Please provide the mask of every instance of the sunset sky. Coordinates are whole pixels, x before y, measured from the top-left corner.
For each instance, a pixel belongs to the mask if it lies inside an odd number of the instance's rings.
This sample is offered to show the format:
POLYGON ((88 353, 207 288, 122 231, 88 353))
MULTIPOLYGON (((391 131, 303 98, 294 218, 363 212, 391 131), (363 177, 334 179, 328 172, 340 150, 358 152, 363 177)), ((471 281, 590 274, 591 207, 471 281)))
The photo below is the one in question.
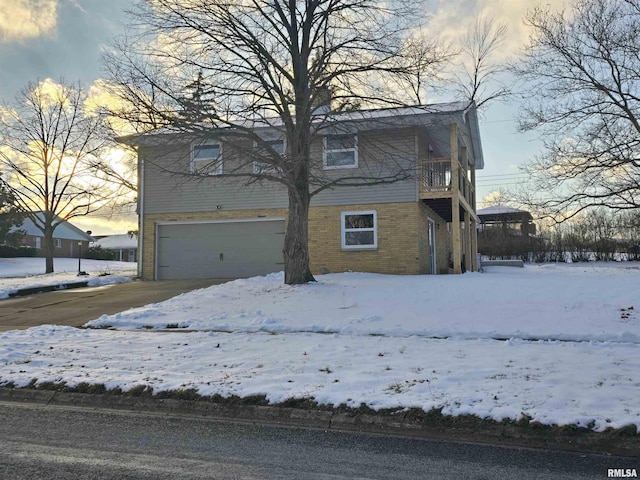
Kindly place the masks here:
MULTIPOLYGON (((124 10, 133 4, 133 0, 0 0, 0 103, 13 100, 18 90, 30 82, 51 78, 55 80, 63 78, 71 82, 81 81, 87 88, 103 75, 100 54, 123 29, 128 19, 124 10)), ((512 102, 508 105, 496 104, 486 111, 481 126, 482 139, 486 168, 478 173, 478 201, 502 187, 508 187, 521 178, 517 167, 533 156, 540 147, 532 135, 517 134, 514 117, 518 105, 512 102)), ((521 47, 528 34, 522 20, 524 13, 536 4, 531 0, 431 0, 433 15, 429 24, 443 36, 454 37, 465 32, 479 14, 505 21, 510 27, 509 39, 501 54, 506 57, 521 47)), ((73 220, 80 228, 93 230, 95 234, 123 233, 135 226, 135 217, 108 218, 99 216, 92 219, 73 220)), ((559 7, 564 3, 560 0, 547 0, 543 3, 559 7)))

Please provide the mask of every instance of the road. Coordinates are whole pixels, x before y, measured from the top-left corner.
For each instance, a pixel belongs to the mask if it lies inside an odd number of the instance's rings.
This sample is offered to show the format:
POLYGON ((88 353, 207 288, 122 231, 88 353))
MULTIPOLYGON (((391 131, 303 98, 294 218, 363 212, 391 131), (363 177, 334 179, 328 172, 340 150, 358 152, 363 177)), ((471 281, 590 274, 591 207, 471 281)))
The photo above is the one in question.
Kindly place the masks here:
POLYGON ((15 329, 23 329, 42 324, 52 324, 78 327, 91 320, 98 318, 103 314, 113 314, 134 307, 159 302, 188 291, 224 282, 225 280, 204 279, 200 280, 152 281, 136 281, 124 284, 34 294, 29 296, 0 300, 0 332, 15 329))
POLYGON ((23 479, 167 479, 270 480, 287 479, 318 480, 505 479, 537 480, 606 479, 608 468, 639 468, 637 459, 485 446, 425 440, 229 422, 193 415, 180 415, 0 402, 0 478, 23 479))

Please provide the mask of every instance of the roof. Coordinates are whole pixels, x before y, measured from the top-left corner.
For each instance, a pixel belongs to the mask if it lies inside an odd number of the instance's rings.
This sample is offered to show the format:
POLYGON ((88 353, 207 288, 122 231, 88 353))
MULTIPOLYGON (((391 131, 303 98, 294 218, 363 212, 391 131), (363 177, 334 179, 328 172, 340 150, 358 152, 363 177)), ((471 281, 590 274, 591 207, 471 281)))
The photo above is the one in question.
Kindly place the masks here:
POLYGON ((138 240, 136 235, 132 236, 128 234, 120 234, 107 236, 96 240, 93 244, 94 246, 98 246, 104 249, 118 250, 123 249, 136 249, 138 246, 138 240))
POLYGON ((521 219, 532 220, 532 215, 527 211, 511 207, 499 205, 492 206, 477 210, 476 212, 479 218, 484 221, 488 221, 504 219, 521 219))
MULTIPOLYGON (((90 235, 68 222, 56 217, 56 220, 62 222, 57 225, 54 231, 53 238, 80 241, 92 241, 93 239, 90 235)), ((35 236, 43 236, 42 231, 36 227, 32 220, 28 218, 25 218, 21 226, 12 228, 13 231, 22 230, 28 235, 35 236)), ((35 212, 35 215, 40 218, 44 217, 42 212, 35 212)))
MULTIPOLYGON (((448 145, 449 139, 449 125, 455 123, 462 127, 463 134, 473 153, 471 160, 478 170, 484 168, 484 162, 478 121, 475 103, 463 102, 450 102, 433 104, 391 108, 361 110, 348 112, 338 112, 320 115, 317 122, 321 131, 328 133, 335 131, 342 133, 353 131, 398 128, 396 127, 422 126, 429 127, 431 137, 442 137, 442 143, 448 145)), ((185 133, 169 128, 161 128, 147 133, 131 135, 115 138, 118 142, 134 146, 155 144, 158 137, 185 133)), ((266 130, 281 127, 282 123, 279 117, 270 119, 257 119, 253 121, 242 120, 242 126, 256 130, 262 129, 266 130)), ((218 127, 220 131, 231 131, 232 127, 218 127)), ((205 130, 208 126, 202 125, 205 130)))

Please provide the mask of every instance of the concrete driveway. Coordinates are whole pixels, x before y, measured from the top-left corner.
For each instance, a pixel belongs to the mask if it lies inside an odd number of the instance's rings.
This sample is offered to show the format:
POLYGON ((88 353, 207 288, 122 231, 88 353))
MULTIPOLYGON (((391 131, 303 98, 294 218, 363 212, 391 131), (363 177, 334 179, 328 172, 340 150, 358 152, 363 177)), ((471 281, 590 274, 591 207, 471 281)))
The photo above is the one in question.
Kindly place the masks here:
POLYGON ((188 291, 226 282, 229 280, 199 279, 193 280, 143 281, 99 287, 94 287, 35 294, 0 301, 0 332, 16 329, 24 329, 38 325, 49 324, 62 325, 78 327, 105 314, 113 314, 134 307, 159 302, 188 291))

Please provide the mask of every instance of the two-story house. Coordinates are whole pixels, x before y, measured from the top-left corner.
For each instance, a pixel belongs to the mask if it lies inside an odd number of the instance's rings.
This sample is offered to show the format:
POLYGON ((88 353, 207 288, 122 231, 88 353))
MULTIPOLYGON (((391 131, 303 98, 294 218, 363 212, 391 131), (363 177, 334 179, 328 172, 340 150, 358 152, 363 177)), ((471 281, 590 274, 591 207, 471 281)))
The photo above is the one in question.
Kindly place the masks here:
MULTIPOLYGON (((475 210, 475 170, 484 166, 475 106, 463 102, 334 114, 326 117, 311 146, 313 180, 378 175, 388 179, 393 168, 402 172, 398 181, 365 186, 345 186, 324 189, 312 197, 309 215, 309 248, 311 269, 314 274, 331 272, 358 271, 394 274, 455 273, 477 269, 477 216, 475 210)), ((137 147, 139 165, 140 273, 144 279, 208 278, 232 278, 266 274, 283 270, 282 251, 286 226, 288 199, 286 187, 277 183, 224 176, 236 171, 233 138, 224 129, 205 140, 184 134, 155 132, 122 138, 121 142, 137 147), (207 164, 207 175, 194 176, 189 173, 203 171, 207 164)), ((283 151, 287 146, 277 127, 261 126, 264 138, 274 150, 283 151)), ((252 162, 254 170, 275 168, 258 162, 252 162)))

